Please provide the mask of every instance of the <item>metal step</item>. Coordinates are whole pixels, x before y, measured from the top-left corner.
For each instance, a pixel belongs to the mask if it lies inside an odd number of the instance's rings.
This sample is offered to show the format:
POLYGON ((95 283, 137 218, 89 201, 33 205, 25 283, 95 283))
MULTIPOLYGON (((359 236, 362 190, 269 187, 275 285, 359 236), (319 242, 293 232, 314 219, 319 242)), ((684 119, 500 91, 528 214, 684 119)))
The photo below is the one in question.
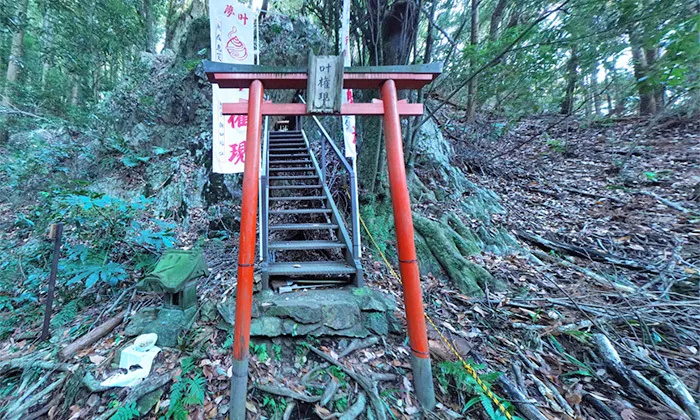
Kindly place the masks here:
POLYGON ((315 171, 315 167, 272 167, 274 168, 269 168, 270 172, 274 171, 277 172, 296 172, 311 171, 315 171))
POLYGON ((320 214, 325 213, 327 214, 332 213, 332 209, 318 208, 314 208, 310 209, 296 209, 274 210, 269 210, 269 214, 284 214, 288 215, 307 214, 320 214))
POLYGON ((340 226, 338 224, 328 223, 303 223, 293 224, 288 224, 269 225, 269 231, 278 230, 315 230, 332 229, 336 229, 340 226))
POLYGON ((284 132, 270 132, 270 136, 278 137, 291 136, 302 136, 301 132, 297 131, 288 131, 284 132))
POLYGON ((298 189, 318 189, 322 188, 322 185, 318 184, 304 184, 302 185, 270 185, 268 188, 271 190, 298 189))
POLYGON ((296 144, 285 143, 283 144, 276 145, 274 144, 270 144, 269 149, 269 151, 274 151, 291 148, 300 148, 307 149, 306 144, 302 143, 296 144))
POLYGON ((278 163, 277 159, 276 161, 271 158, 285 158, 304 157, 308 157, 310 153, 306 152, 308 153, 298 154, 272 154, 269 156, 270 160, 269 159, 270 163, 278 163))
POLYGON ((302 201, 323 200, 327 198, 324 196, 288 196, 286 197, 269 197, 270 202, 271 201, 302 201))
POLYGON ((302 176, 269 176, 270 181, 271 180, 299 180, 316 179, 320 177, 317 175, 304 175, 302 176))
MULTIPOLYGON (((301 159, 299 160, 276 160, 275 159, 274 164, 310 164, 313 162, 309 159, 301 159)), ((273 164, 273 161, 269 162, 273 164)))
POLYGON ((314 240, 310 240, 306 241, 271 241, 268 246, 270 250, 319 250, 324 249, 345 248, 346 244, 336 241, 314 240))
POLYGON ((300 147, 296 148, 279 148, 273 149, 272 147, 269 151, 270 153, 289 152, 300 152, 307 151, 309 150, 305 147, 300 147))
POLYGON ((269 264, 269 274, 277 276, 312 275, 334 275, 353 274, 356 272, 355 268, 350 266, 343 262, 326 261, 324 262, 277 262, 269 264))

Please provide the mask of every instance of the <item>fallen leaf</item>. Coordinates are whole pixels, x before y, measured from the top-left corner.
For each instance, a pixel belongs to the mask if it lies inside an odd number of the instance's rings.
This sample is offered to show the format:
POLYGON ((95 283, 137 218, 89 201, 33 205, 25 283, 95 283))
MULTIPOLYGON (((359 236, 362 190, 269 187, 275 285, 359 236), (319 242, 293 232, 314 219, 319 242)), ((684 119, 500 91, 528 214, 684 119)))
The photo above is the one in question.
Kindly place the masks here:
POLYGON ((248 401, 246 401, 246 409, 251 412, 255 414, 259 413, 256 407, 252 402, 248 401))
POLYGON ((89 360, 94 364, 98 365, 102 363, 106 358, 102 356, 94 354, 94 355, 89 356, 89 360))

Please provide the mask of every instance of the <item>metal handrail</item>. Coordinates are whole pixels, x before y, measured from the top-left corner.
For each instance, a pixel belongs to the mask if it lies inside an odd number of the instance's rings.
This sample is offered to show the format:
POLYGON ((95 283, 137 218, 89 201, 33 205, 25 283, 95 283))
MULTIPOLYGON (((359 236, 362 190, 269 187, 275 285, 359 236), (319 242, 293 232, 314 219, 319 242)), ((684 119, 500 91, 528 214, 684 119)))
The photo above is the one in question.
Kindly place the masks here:
POLYGON ((269 160, 268 156, 269 140, 269 117, 266 115, 264 122, 264 133, 262 141, 262 152, 260 186, 260 232, 261 254, 261 259, 264 265, 268 263, 269 258, 268 247, 269 223, 268 219, 269 197, 269 160))
MULTIPOLYGON (((349 174, 350 180, 351 212, 353 258, 360 259, 360 249, 359 212, 356 176, 353 166, 348 161, 316 116, 311 115, 314 121, 322 133, 325 140, 329 144, 334 152, 349 174)), ((324 178, 323 180, 325 185, 325 148, 322 147, 324 168, 321 168, 321 173, 324 178)), ((304 98, 298 94, 298 99, 305 104, 304 98)))

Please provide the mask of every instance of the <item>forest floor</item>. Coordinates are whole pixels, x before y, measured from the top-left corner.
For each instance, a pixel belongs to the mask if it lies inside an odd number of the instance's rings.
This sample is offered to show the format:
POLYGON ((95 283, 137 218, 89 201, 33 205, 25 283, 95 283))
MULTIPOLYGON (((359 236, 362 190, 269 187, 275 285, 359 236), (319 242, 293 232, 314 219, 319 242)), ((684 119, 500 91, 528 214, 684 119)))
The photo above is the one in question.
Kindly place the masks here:
MULTIPOLYGON (((478 298, 462 295, 437 273, 422 278, 426 311, 436 327, 428 326, 439 403, 434 418, 503 418, 494 403, 466 371, 441 335, 478 371, 482 381, 521 418, 700 419, 696 402, 700 396, 700 205, 700 124, 686 121, 649 121, 634 118, 585 126, 575 122, 563 122, 539 135, 559 117, 523 119, 495 139, 488 139, 498 121, 482 121, 475 132, 447 132, 455 143, 456 160, 470 169, 470 181, 498 193, 507 212, 494 217, 493 224, 506 227, 522 243, 522 250, 506 256, 480 254, 472 259, 509 285, 511 289, 478 298)), ((217 327, 216 310, 203 304, 200 319, 177 349, 163 349, 147 382, 130 389, 85 389, 86 371, 99 380, 114 372, 109 363, 124 340, 123 321, 98 340, 57 362, 56 352, 38 344, 26 331, 17 331, 0 345, 0 373, 19 372, 5 381, 22 382, 17 393, 1 395, 3 406, 25 411, 24 420, 36 418, 134 418, 135 401, 147 393, 154 405, 144 418, 176 417, 178 406, 194 418, 223 418, 228 410, 231 336, 217 327)), ((409 346, 402 334, 361 340, 296 338, 253 340, 251 374, 256 383, 249 393, 249 418, 333 418, 333 413, 374 412, 373 418, 414 418, 419 411, 411 388, 409 346)), ((199 285, 200 303, 231 299, 234 273, 231 246, 208 246, 205 250, 212 274, 199 285)), ((157 297, 127 289, 116 300, 93 306, 74 320, 76 326, 90 318, 97 330, 109 317, 157 303, 157 297)), ((367 285, 394 295, 399 303, 398 318, 403 312, 400 283, 384 263, 364 252, 367 285)), ((447 210, 458 205, 439 203, 447 210)), ((469 215, 459 215, 469 224, 469 215)))

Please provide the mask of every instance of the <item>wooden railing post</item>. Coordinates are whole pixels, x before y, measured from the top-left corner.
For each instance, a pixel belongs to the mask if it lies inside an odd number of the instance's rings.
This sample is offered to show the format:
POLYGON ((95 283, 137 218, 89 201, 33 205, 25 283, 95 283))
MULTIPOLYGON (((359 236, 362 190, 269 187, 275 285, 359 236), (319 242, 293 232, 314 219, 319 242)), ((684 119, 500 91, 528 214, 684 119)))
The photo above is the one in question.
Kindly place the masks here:
POLYGON ((415 247, 412 217, 404 163, 400 119, 397 104, 397 92, 394 80, 386 80, 381 88, 384 111, 383 117, 389 177, 400 267, 409 339, 412 352, 413 383, 417 398, 424 410, 432 410, 436 404, 429 352, 426 326, 420 282, 420 276, 415 247))
POLYGON ((248 123, 246 135, 244 176, 243 181, 238 266, 237 277, 236 308, 234 328, 233 358, 231 384, 230 409, 230 420, 240 420, 246 418, 246 407, 250 330, 252 306, 253 280, 255 258, 256 226, 258 206, 258 188, 261 153, 261 142, 263 86, 261 81, 253 80, 250 85, 248 107, 248 123))

